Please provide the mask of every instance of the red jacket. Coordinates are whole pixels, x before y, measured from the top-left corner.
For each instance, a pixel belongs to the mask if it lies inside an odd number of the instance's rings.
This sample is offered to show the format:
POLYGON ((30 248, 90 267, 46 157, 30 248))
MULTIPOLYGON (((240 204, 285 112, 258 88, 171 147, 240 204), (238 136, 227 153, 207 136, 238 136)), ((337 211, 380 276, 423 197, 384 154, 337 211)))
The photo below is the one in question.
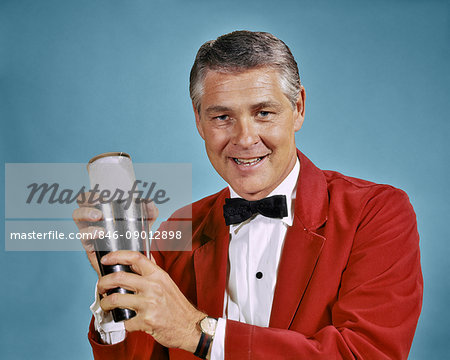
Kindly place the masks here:
MULTIPOLYGON (((288 229, 280 262, 269 327, 265 328, 227 320, 225 340, 225 359, 377 359, 407 359, 421 308, 423 283, 420 266, 419 241, 415 214, 406 194, 402 191, 387 185, 382 185, 344 176, 338 172, 320 170, 299 151, 301 168, 297 188, 293 226, 288 229)), ((225 225, 222 213, 224 199, 229 196, 228 188, 192 204, 192 250, 180 252, 154 252, 155 259, 161 267, 167 271, 189 300, 210 316, 221 318, 226 281, 229 229, 225 225)), ((102 345, 91 321, 89 337, 95 359, 196 359, 193 355, 181 350, 164 348, 143 332, 128 333, 125 341, 114 345, 102 345)))

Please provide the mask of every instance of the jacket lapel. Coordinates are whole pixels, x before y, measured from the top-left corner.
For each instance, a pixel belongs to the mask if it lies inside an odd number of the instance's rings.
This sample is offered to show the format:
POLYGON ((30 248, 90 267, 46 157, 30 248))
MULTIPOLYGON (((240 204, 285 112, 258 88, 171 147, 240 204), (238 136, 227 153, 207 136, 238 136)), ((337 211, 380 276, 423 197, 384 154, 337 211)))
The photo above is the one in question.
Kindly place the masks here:
POLYGON ((326 239, 316 232, 326 221, 328 206, 328 197, 326 180, 321 170, 315 167, 310 160, 298 151, 301 167, 297 187, 293 225, 287 231, 279 266, 269 326, 279 328, 289 328, 305 292, 326 239))
POLYGON ((201 231, 193 237, 193 243, 199 241, 202 245, 194 251, 194 264, 196 281, 197 301, 197 307, 202 311, 213 317, 223 317, 223 303, 226 283, 229 239, 229 228, 225 224, 222 211, 225 197, 229 196, 228 188, 219 195, 210 213, 205 217, 204 224, 201 231))
POLYGON ((295 217, 293 226, 287 232, 278 272, 277 281, 271 313, 270 326, 278 328, 289 328, 306 289, 313 272, 323 246, 325 239, 321 236, 303 229, 299 219, 295 217))

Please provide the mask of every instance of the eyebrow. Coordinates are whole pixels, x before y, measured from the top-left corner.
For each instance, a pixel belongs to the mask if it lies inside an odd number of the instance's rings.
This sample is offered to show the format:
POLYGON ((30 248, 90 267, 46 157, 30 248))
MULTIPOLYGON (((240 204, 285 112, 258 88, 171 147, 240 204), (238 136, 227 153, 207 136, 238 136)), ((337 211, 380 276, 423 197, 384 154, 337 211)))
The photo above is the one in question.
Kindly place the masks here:
POLYGON ((253 109, 269 108, 273 108, 280 109, 281 107, 281 106, 278 102, 270 101, 264 101, 259 103, 258 103, 252 106, 253 109))
MULTIPOLYGON (((254 110, 264 108, 273 108, 280 109, 281 107, 279 103, 278 102, 268 101, 263 101, 250 106, 254 110)), ((232 111, 232 108, 224 106, 218 105, 214 105, 209 107, 204 111, 209 115, 215 113, 228 112, 232 111)))
POLYGON ((231 111, 231 108, 224 106, 217 105, 213 105, 213 106, 208 107, 205 111, 207 115, 214 113, 227 112, 231 111))

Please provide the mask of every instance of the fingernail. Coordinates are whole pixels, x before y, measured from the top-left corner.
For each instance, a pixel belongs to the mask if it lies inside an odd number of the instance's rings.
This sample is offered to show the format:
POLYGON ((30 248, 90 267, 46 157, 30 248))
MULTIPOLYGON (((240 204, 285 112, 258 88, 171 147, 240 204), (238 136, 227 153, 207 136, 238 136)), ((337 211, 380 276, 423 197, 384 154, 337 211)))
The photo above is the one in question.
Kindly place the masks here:
POLYGON ((104 264, 106 263, 108 259, 107 256, 107 255, 103 256, 101 259, 101 263, 104 264))
POLYGON ((89 214, 92 219, 98 219, 100 218, 100 214, 99 213, 95 211, 91 211, 90 214, 89 214))

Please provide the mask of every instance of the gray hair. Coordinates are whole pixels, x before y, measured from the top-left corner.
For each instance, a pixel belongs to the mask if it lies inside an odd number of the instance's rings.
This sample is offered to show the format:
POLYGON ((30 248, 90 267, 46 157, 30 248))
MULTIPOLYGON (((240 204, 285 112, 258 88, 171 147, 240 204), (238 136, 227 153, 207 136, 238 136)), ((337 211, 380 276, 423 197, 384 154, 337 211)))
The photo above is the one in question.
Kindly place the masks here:
POLYGON ((196 109, 200 112, 200 100, 203 94, 203 83, 208 70, 230 73, 237 73, 260 67, 268 67, 278 70, 280 77, 280 85, 284 94, 287 96, 293 107, 295 107, 301 88, 299 73, 297 64, 288 46, 282 41, 270 33, 262 32, 240 31, 234 31, 207 42, 202 45, 197 53, 196 58, 190 73, 190 96, 196 109))

